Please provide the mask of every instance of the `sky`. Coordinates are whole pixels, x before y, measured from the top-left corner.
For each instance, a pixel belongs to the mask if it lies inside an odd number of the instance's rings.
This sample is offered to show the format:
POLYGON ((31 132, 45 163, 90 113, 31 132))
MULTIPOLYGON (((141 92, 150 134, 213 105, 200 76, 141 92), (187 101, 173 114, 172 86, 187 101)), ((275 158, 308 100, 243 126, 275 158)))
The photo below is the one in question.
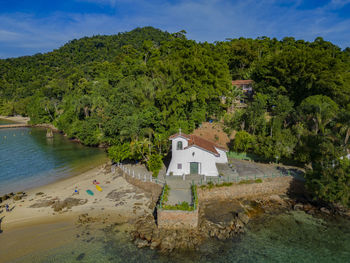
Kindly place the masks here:
POLYGON ((350 47, 350 0, 262 0, 258 1, 246 0, 114 0, 0 0, 0 58, 7 58, 48 52, 58 48, 73 39, 101 34, 114 34, 131 30, 137 27, 152 26, 172 33, 185 30, 188 38, 203 42, 223 41, 227 38, 249 37, 254 38, 261 36, 275 37, 279 39, 288 36, 311 41, 320 36, 342 48, 350 47))

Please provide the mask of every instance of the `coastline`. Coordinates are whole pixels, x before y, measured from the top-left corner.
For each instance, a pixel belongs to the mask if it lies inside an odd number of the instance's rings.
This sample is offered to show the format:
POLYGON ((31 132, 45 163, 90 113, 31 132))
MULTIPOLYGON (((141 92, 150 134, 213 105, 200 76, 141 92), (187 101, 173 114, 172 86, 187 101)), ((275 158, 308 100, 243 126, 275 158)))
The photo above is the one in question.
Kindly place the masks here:
MULTIPOLYGON (((146 214, 152 214, 154 206, 150 194, 130 184, 119 174, 110 172, 110 164, 104 164, 90 170, 79 175, 63 179, 47 185, 28 190, 23 197, 18 197, 19 200, 13 197, 0 203, 0 216, 1 222, 0 243, 5 245, 0 245, 0 262, 6 262, 16 259, 23 255, 33 253, 47 246, 41 242, 37 231, 43 231, 43 233, 55 233, 65 225, 68 232, 75 232, 77 224, 92 223, 96 227, 118 224, 131 223, 140 216, 146 214), (102 188, 101 192, 96 190, 93 180, 97 180, 102 188), (10 205, 11 212, 6 212, 4 208, 5 203, 10 205), (95 192, 93 196, 88 195, 86 191, 89 189, 95 192), (28 249, 19 250, 13 249, 17 247, 29 248, 28 249), (76 186, 79 193, 74 193, 76 186), (29 233, 21 236, 20 232, 29 233), (33 242, 38 239, 37 243, 33 242)), ((61 238, 57 238, 47 245, 51 247, 59 246, 62 242, 61 238)), ((21 196, 20 193, 15 196, 21 196)))
POLYGON ((6 120, 20 124, 29 124, 27 123, 31 120, 30 119, 29 117, 18 116, 20 115, 16 116, 1 116, 0 114, 0 119, 6 120))

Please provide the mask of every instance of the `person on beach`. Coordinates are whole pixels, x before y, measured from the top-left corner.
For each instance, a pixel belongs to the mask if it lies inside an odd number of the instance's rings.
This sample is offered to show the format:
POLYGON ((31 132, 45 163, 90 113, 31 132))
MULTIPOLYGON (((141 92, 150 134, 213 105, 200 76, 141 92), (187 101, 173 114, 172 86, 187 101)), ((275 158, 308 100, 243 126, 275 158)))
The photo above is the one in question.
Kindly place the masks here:
POLYGON ((95 185, 99 184, 99 181, 98 183, 96 179, 94 180, 93 181, 94 186, 95 185))
POLYGON ((6 211, 6 212, 10 212, 9 205, 7 204, 5 205, 6 211))

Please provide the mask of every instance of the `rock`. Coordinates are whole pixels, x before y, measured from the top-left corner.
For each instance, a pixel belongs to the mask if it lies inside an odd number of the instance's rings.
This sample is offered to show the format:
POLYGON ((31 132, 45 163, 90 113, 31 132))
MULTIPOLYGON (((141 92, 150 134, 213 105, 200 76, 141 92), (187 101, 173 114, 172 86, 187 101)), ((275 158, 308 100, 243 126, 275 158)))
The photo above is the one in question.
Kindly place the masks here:
POLYGON ((86 198, 85 200, 81 199, 71 198, 67 198, 63 201, 56 201, 52 206, 55 212, 61 211, 64 209, 70 209, 74 206, 82 205, 86 203, 87 202, 86 198))
POLYGON ((331 214, 330 210, 324 207, 321 207, 320 210, 321 212, 329 215, 331 214))
POLYGON ((303 210, 303 204, 295 204, 293 208, 295 210, 303 210))
POLYGON ((249 221, 250 220, 248 215, 245 213, 240 213, 239 212, 238 217, 243 223, 243 224, 247 224, 249 221))
POLYGON ((148 242, 146 240, 138 239, 135 241, 135 245, 136 244, 138 248, 142 248, 148 246, 148 242))
POLYGON ((276 202, 281 205, 284 205, 285 203, 285 201, 278 195, 271 195, 269 198, 270 200, 276 202))
POLYGON ((157 239, 153 240, 150 246, 151 249, 156 249, 161 244, 161 240, 160 239, 157 239))
POLYGON ((18 201, 22 199, 22 196, 20 195, 16 195, 12 198, 16 201, 18 201))

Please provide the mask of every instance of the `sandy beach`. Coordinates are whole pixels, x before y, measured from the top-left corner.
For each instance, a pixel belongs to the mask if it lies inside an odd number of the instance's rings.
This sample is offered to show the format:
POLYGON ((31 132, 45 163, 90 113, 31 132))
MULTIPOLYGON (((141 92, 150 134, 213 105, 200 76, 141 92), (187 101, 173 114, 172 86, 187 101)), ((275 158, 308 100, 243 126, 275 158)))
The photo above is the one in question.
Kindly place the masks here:
POLYGON ((0 119, 7 120, 22 124, 27 124, 30 120, 30 118, 29 117, 17 116, 1 116, 0 114, 0 119))
POLYGON ((0 208, 1 231, 0 236, 0 262, 7 262, 36 251, 58 246, 63 242, 67 242, 74 233, 77 224, 81 224, 85 221, 92 222, 97 226, 111 224, 131 222, 142 214, 151 213, 153 209, 151 195, 130 184, 119 174, 110 172, 110 168, 106 164, 79 175, 58 181, 54 183, 27 191, 22 199, 16 201, 12 198, 1 203, 0 208), (95 179, 103 191, 98 191, 93 183, 95 179), (4 205, 9 204, 11 211, 6 213, 4 205), (89 195, 85 190, 93 190, 94 196, 89 195))

